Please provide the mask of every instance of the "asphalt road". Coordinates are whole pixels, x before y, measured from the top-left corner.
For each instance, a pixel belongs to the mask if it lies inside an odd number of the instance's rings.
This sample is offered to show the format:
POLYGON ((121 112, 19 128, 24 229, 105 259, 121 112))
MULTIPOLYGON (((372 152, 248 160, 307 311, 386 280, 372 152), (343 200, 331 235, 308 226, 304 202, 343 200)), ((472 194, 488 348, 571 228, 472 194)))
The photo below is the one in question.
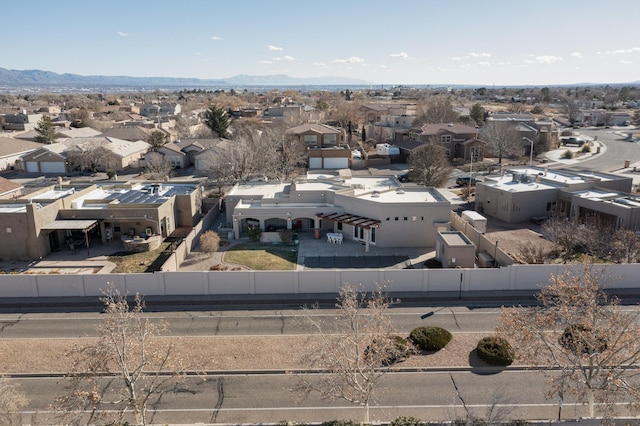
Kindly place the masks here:
MULTIPOLYGON (((425 420, 450 420, 466 418, 466 413, 485 419, 497 412, 502 419, 556 419, 558 414, 557 398, 547 399, 544 393, 545 376, 541 373, 516 368, 502 370, 472 367, 448 371, 437 368, 422 371, 414 370, 388 373, 379 387, 380 392, 371 412, 372 420, 391 420, 401 415, 412 416, 425 420)), ((316 395, 298 404, 299 394, 293 391, 298 379, 293 373, 274 372, 215 372, 189 377, 178 383, 158 401, 152 401, 153 422, 161 424, 226 423, 276 423, 284 420, 314 422, 342 419, 362 420, 362 410, 343 401, 322 401, 316 395)), ((179 312, 147 313, 149 318, 168 320, 171 334, 186 336, 297 334, 303 332, 297 326, 301 312, 297 310, 273 310, 267 311, 179 312)), ((100 320, 100 314, 74 313, 70 314, 0 314, 0 339, 13 339, 79 337, 95 335, 95 327, 100 320)), ((416 326, 427 324, 441 326, 453 332, 474 332, 486 334, 494 330, 498 310, 494 308, 440 307, 424 307, 392 308, 392 318, 399 331, 407 333, 416 326)), ((53 377, 31 376, 13 376, 29 397, 30 402, 24 414, 28 416, 35 415, 38 422, 46 424, 52 421, 47 407, 58 396, 64 394, 68 379, 52 373, 53 377)), ((586 415, 584 406, 576 406, 566 399, 562 417, 573 418, 586 415)), ((315 314, 331 317, 336 313, 334 309, 322 309, 315 314)), ((630 306, 624 309, 638 309, 630 306)))
POLYGON ((625 159, 632 163, 640 161, 640 150, 637 142, 627 142, 619 133, 625 133, 625 130, 617 129, 603 129, 587 128, 575 130, 579 133, 592 140, 596 138, 606 146, 606 151, 600 155, 594 157, 594 158, 582 161, 566 168, 577 170, 588 170, 606 172, 614 172, 623 168, 625 159))
MULTIPOLYGON (((300 328, 301 310, 267 310, 261 311, 177 312, 145 313, 148 318, 159 320, 166 320, 169 324, 169 335, 185 336, 277 335, 301 334, 306 332, 300 328)), ((0 339, 45 338, 71 338, 96 336, 96 328, 101 320, 101 313, 74 313, 62 314, 44 313, 42 314, 0 314, 0 339)), ((441 307, 416 307, 406 308, 396 307, 389 312, 398 331, 408 334, 412 329, 421 325, 436 325, 454 332, 491 332, 495 328, 497 309, 493 308, 441 307), (426 313, 427 317, 421 318, 426 313)), ((323 309, 314 312, 314 314, 329 317, 335 317, 336 309, 323 309)))
MULTIPOLYGON (((467 411, 474 417, 485 419, 495 416, 499 419, 556 419, 558 415, 558 399, 547 399, 542 391, 545 380, 544 375, 530 371, 504 371, 493 374, 481 374, 469 370, 450 372, 431 372, 389 373, 383 377, 375 403, 371 407, 371 421, 388 421, 402 415, 431 421, 465 419, 467 411)), ((174 389, 151 403, 152 422, 156 424, 238 423, 277 423, 282 421, 317 422, 339 419, 363 420, 363 408, 341 401, 323 401, 314 395, 302 402, 298 402, 300 394, 293 390, 299 378, 291 374, 240 374, 223 376, 191 377, 177 384, 174 389)), ((25 413, 28 417, 34 414, 40 423, 48 423, 51 415, 47 408, 48 400, 65 387, 65 379, 53 378, 31 378, 18 381, 32 399, 25 413)), ((586 415, 585 407, 564 400, 563 418, 575 418, 586 415)))

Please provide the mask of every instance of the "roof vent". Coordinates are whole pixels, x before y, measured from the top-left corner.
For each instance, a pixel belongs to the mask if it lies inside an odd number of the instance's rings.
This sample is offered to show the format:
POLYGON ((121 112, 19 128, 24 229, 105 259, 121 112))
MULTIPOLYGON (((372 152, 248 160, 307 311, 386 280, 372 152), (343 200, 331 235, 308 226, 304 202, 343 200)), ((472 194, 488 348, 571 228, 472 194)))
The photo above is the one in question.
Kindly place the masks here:
POLYGON ((405 192, 404 190, 400 189, 399 188, 396 192, 396 194, 404 194, 405 192))
POLYGON ((373 193, 372 191, 371 197, 374 198, 378 198, 380 197, 380 193, 378 191, 374 191, 373 193))

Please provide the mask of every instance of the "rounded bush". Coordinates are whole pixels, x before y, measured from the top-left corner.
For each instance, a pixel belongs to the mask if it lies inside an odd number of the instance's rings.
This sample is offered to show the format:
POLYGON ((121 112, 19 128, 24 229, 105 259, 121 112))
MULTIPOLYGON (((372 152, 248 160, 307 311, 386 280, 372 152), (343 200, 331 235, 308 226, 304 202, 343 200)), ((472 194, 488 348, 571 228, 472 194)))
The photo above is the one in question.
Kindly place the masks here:
POLYGON ((422 426, 426 423, 424 423, 420 420, 414 417, 410 416, 400 416, 395 419, 388 424, 391 426, 422 426))
POLYGON ((445 347, 452 338, 451 333, 443 328, 431 326, 422 326, 411 331, 409 338, 413 344, 421 350, 430 351, 437 351, 445 347))
POLYGON ((478 356, 487 363, 492 365, 505 366, 512 364, 514 357, 514 352, 511 346, 507 340, 501 337, 493 336, 482 338, 478 343, 476 348, 478 356))
POLYGON ((590 327, 583 324, 574 324, 566 327, 562 335, 559 340, 561 345, 566 349, 575 354, 591 355, 595 353, 599 353, 605 351, 608 345, 606 337, 600 336, 596 336, 590 327))
POLYGON ((365 353, 366 357, 374 357, 378 359, 381 365, 386 366, 392 365, 409 357, 412 351, 411 347, 407 339, 397 335, 389 336, 390 342, 386 344, 380 344, 378 339, 374 339, 371 345, 366 348, 365 353))

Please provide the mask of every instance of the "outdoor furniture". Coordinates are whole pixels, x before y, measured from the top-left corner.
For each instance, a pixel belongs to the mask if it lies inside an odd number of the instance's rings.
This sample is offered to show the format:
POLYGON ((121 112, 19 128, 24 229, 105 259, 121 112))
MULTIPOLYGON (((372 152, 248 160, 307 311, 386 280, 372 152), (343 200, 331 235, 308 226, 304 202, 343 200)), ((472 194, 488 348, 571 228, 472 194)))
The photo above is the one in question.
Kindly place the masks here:
POLYGON ((327 241, 332 244, 342 244, 343 240, 343 234, 341 233, 327 233, 327 241))

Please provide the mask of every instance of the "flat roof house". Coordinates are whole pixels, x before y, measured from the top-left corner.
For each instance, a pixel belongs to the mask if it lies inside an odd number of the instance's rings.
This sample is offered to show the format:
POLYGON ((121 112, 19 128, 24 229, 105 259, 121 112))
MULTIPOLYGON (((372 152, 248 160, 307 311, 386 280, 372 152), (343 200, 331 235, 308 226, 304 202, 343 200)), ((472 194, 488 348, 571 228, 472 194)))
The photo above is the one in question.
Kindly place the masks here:
POLYGON ((511 223, 527 221, 534 217, 549 216, 553 214, 568 212, 572 201, 563 199, 562 192, 569 191, 580 191, 598 188, 626 192, 631 192, 632 179, 622 176, 588 171, 582 172, 577 172, 566 170, 550 170, 538 167, 516 167, 500 175, 486 177, 484 181, 476 183, 476 210, 480 213, 511 223))
POLYGON ((198 184, 123 183, 80 186, 68 186, 58 185, 47 187, 12 200, 0 200, 0 239, 9 243, 0 245, 0 259, 39 259, 58 249, 68 248, 69 240, 73 242, 88 243, 90 238, 99 239, 102 243, 127 235, 139 235, 143 233, 165 237, 169 235, 178 227, 193 227, 201 218, 201 192, 198 184))
POLYGON ((426 247, 435 246, 437 231, 449 229, 451 202, 444 190, 428 187, 417 187, 405 188, 394 177, 386 176, 345 177, 310 174, 305 178, 288 183, 252 182, 237 184, 225 197, 227 223, 232 227, 236 239, 244 235, 246 225, 258 225, 262 231, 290 229, 300 232, 314 232, 317 239, 321 233, 332 232, 342 233, 345 239, 363 242, 367 252, 370 244, 385 247, 426 247))

